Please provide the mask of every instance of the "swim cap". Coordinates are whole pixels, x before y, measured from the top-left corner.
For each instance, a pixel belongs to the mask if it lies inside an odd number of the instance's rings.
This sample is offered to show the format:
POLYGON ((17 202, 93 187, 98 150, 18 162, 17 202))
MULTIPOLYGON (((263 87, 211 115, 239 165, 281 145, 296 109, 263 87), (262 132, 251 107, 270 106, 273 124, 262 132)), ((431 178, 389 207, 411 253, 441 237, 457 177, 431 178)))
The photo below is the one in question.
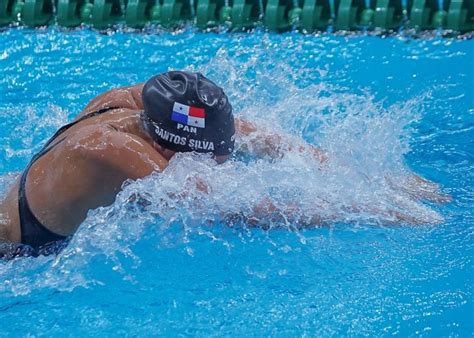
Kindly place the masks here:
POLYGON ((179 152, 187 152, 194 151, 202 153, 212 152, 216 155, 230 155, 234 148, 234 137, 235 129, 232 108, 227 97, 221 88, 201 74, 181 71, 171 71, 153 77, 145 83, 142 93, 144 108, 144 124, 148 131, 154 138, 157 143, 168 149, 179 152))

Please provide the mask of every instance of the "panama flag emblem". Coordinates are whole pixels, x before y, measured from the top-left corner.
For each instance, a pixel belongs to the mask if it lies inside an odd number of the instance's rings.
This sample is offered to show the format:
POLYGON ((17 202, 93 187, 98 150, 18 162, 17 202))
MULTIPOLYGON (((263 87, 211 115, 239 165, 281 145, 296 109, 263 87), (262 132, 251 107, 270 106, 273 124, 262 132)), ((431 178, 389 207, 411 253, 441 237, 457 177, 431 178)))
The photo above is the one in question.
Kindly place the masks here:
POLYGON ((182 104, 175 101, 173 108, 171 120, 186 125, 201 128, 205 128, 205 111, 203 108, 199 108, 182 104))

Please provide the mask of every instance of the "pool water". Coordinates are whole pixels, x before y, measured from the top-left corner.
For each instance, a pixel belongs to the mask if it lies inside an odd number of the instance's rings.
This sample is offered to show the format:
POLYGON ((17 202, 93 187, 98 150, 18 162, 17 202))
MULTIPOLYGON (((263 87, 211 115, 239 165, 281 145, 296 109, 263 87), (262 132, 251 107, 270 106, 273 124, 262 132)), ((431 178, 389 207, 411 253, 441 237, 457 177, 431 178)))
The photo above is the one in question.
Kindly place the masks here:
MULTIPOLYGON (((75 335, 182 335, 203 336, 260 335, 293 336, 472 336, 474 332, 473 282, 474 224, 474 40, 433 37, 420 39, 398 36, 269 34, 257 31, 250 34, 198 33, 188 29, 178 32, 112 32, 104 34, 88 30, 61 31, 52 27, 44 30, 8 29, 0 33, 0 186, 1 194, 56 129, 77 115, 94 96, 116 86, 138 83, 170 68, 200 71, 224 87, 237 114, 267 128, 322 147, 331 156, 330 164, 322 170, 304 154, 287 154, 279 160, 259 159, 237 153, 231 161, 217 167, 208 157, 187 154, 177 157, 165 172, 126 184, 113 205, 91 211, 68 247, 57 256, 0 261, 0 336, 75 335), (225 224, 219 214, 240 212, 245 215, 265 195, 278 206, 295 205, 305 215, 321 213, 336 220, 328 226, 299 229, 289 220, 262 220, 263 228, 248 227, 243 221, 225 224), (387 176, 404 185, 411 170, 439 184, 444 192, 452 195, 454 202, 442 205, 421 201, 387 183, 387 176), (386 224, 391 220, 374 210, 399 210, 421 221, 424 225, 386 224), (186 178, 196 175, 207 182, 214 194, 206 195, 194 190, 186 178), (150 200, 148 208, 139 208, 129 198, 139 192, 150 200), (169 192, 188 191, 188 199, 177 201, 166 198, 169 192), (355 204, 362 206, 358 212, 346 207, 355 204)), ((248 141, 238 139, 238 147, 248 141)))

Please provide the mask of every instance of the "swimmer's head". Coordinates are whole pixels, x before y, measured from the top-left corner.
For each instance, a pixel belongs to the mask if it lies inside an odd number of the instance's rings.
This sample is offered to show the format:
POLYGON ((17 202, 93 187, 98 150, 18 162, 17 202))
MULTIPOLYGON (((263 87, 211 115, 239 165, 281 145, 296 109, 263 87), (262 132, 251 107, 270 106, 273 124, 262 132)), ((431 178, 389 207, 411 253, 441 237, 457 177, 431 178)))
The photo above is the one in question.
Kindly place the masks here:
POLYGON ((175 152, 188 152, 195 151, 201 153, 213 153, 217 159, 226 157, 231 154, 234 148, 234 139, 235 129, 232 108, 227 97, 221 88, 201 74, 181 71, 172 71, 152 77, 146 83, 142 92, 144 108, 144 126, 158 145, 175 152))

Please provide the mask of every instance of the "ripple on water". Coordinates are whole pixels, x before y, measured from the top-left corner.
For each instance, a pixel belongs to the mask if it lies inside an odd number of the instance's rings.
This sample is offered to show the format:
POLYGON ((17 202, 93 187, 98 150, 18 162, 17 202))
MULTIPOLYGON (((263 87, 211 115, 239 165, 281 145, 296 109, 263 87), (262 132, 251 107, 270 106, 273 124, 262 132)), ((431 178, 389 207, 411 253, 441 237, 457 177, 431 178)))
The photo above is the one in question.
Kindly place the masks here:
MULTIPOLYGON (((473 196, 472 155, 472 103, 465 93, 472 91, 472 68, 458 65, 472 60, 472 41, 377 39, 373 37, 304 36, 293 34, 203 34, 187 31, 177 34, 99 34, 82 30, 63 33, 51 28, 43 32, 11 30, 0 33, 0 43, 16 40, 0 52, 1 87, 0 116, 0 192, 5 190, 49 135, 79 112, 91 97, 114 86, 138 82, 167 69, 185 68, 205 73, 225 88, 238 115, 254 121, 264 128, 286 133, 290 144, 300 137, 329 151, 332 160, 323 170, 305 154, 287 154, 279 160, 257 160, 238 153, 232 161, 217 167, 207 156, 179 155, 165 172, 126 184, 113 205, 92 211, 69 245, 59 256, 21 259, 0 263, 0 322, 24 335, 48 331, 52 336, 72 327, 79 334, 172 334, 177 332, 192 335, 372 335, 376 332, 404 335, 471 335, 474 331, 469 316, 472 311, 473 196), (239 213, 245 217, 264 195, 283 209, 289 200, 301 210, 296 216, 306 217, 316 213, 338 220, 325 228, 298 229, 292 219, 264 220, 264 229, 246 227, 244 222, 224 223, 221 213, 239 213), (453 204, 441 207, 414 199, 410 193, 387 181, 404 182, 413 168, 440 183, 456 198, 453 204), (400 210, 431 223, 442 215, 446 220, 440 225, 386 226, 386 210, 400 210), (193 188, 194 175, 207 182, 213 194, 205 195, 193 188), (187 198, 177 202, 169 197, 170 192, 187 194, 187 198), (150 204, 145 207, 135 202, 138 194, 150 204)), ((250 142, 246 139, 238 139, 238 150, 250 142)))

